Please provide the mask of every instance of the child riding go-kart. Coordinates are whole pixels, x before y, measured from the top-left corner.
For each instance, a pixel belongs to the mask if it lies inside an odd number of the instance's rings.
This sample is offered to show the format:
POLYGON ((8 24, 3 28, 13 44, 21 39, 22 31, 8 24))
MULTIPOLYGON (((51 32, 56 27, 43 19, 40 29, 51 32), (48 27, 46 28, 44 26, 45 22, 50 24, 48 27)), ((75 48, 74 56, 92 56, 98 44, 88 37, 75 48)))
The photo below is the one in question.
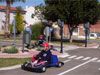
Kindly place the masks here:
POLYGON ((43 50, 38 54, 35 56, 34 55, 31 61, 32 62, 25 62, 21 67, 22 69, 32 71, 45 72, 48 67, 60 67, 64 65, 64 63, 60 61, 59 60, 57 56, 58 55, 54 55, 50 53, 52 52, 49 50, 49 44, 46 42, 42 44, 42 46, 43 50))
POLYGON ((38 41, 33 44, 32 45, 33 48, 41 46, 41 43, 42 45, 45 41, 45 36, 44 35, 40 35, 38 39, 38 41))

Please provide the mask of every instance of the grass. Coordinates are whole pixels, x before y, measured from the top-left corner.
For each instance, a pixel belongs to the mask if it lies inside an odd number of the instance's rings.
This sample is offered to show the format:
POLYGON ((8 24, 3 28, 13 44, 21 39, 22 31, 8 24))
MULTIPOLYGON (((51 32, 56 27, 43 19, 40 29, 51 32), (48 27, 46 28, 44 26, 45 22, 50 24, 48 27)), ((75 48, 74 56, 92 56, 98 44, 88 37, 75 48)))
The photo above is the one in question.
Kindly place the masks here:
POLYGON ((22 64, 26 61, 28 61, 32 59, 30 58, 0 58, 0 68, 5 67, 12 66, 20 64, 22 64))

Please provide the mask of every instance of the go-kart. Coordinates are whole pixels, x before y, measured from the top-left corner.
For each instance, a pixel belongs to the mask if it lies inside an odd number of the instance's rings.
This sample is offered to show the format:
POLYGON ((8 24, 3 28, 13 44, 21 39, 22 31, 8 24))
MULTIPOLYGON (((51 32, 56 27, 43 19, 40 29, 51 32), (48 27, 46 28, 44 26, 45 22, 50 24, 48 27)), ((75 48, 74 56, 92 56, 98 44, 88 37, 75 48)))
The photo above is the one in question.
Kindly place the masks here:
POLYGON ((51 63, 47 64, 49 63, 46 61, 42 61, 38 63, 33 65, 31 60, 31 62, 26 62, 23 64, 21 66, 22 69, 30 71, 43 72, 45 72, 47 68, 52 67, 60 67, 64 65, 65 64, 57 59, 59 58, 55 55, 52 55, 51 58, 51 63))
POLYGON ((38 40, 38 41, 33 44, 32 43, 32 48, 38 47, 42 46, 40 45, 42 44, 46 41, 44 40, 38 40))

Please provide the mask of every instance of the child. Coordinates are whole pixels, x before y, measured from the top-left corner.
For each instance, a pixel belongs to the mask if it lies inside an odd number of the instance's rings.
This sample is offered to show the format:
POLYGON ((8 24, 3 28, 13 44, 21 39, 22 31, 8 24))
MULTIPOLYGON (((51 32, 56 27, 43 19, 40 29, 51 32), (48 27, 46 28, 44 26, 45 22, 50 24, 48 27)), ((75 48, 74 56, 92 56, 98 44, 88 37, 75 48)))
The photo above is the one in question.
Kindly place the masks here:
MULTIPOLYGON (((42 46, 42 50, 37 56, 36 54, 35 60, 32 61, 34 62, 35 61, 38 60, 37 63, 41 61, 46 61, 48 64, 51 63, 51 54, 52 56, 50 49, 49 48, 49 44, 46 42, 45 42, 40 46, 42 46)), ((36 63, 37 62, 35 62, 35 63, 36 63)))

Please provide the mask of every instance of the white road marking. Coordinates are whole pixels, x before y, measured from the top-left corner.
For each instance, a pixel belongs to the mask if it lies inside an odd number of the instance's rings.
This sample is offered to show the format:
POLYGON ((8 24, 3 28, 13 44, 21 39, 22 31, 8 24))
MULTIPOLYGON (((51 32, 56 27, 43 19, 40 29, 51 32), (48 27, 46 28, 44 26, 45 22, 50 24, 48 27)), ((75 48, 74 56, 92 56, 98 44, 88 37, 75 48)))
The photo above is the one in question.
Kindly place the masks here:
POLYGON ((67 58, 74 58, 78 56, 74 55, 70 57, 67 58))
POLYGON ((62 62, 66 63, 68 62, 72 60, 66 60, 62 62))
POLYGON ((74 58, 78 60, 79 59, 83 58, 85 56, 80 56, 76 58, 74 58))
POLYGON ((100 60, 96 61, 99 62, 100 62, 100 60))
POLYGON ((100 69, 100 68, 98 69, 99 71, 100 69))
POLYGON ((65 58, 65 57, 69 57, 71 55, 65 54, 61 54, 63 55, 59 55, 58 57, 65 58))
POLYGON ((91 62, 97 60, 94 58, 92 59, 87 61, 81 64, 74 67, 70 69, 65 71, 58 74, 56 75, 64 75, 65 74, 78 68, 91 62))
POLYGON ((87 60, 91 58, 92 57, 87 57, 85 58, 81 60, 87 60))
POLYGON ((96 59, 92 62, 95 62, 98 58, 95 57, 94 59, 96 59))

